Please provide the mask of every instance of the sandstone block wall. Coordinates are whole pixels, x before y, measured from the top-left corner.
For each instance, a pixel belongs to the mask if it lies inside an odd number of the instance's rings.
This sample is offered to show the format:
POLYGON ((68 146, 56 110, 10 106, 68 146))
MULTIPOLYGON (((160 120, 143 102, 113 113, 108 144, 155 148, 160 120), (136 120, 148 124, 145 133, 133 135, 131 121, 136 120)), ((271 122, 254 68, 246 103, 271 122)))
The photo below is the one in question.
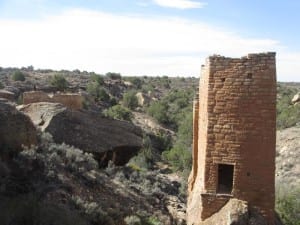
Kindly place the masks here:
POLYGON ((274 224, 274 187, 275 165, 276 119, 276 74, 275 53, 262 53, 260 54, 253 54, 240 58, 228 58, 220 56, 212 56, 207 59, 206 64, 202 69, 199 92, 199 99, 198 134, 196 138, 198 145, 194 149, 193 169, 190 180, 194 180, 192 187, 190 181, 190 191, 188 201, 188 224, 198 224, 216 212, 216 206, 220 207, 227 202, 221 199, 225 196, 219 193, 221 180, 225 177, 219 177, 220 165, 231 165, 233 169, 232 182, 231 192, 226 195, 249 202, 249 207, 255 208, 265 216, 270 224, 274 224), (212 195, 211 199, 207 205, 207 195, 212 195), (200 196, 206 194, 205 198, 200 196))
POLYGON ((74 110, 82 109, 83 107, 83 96, 79 94, 67 94, 63 93, 51 94, 51 95, 41 91, 34 91, 30 92, 24 92, 23 95, 23 104, 27 104, 41 102, 47 102, 60 103, 71 109, 76 109, 74 110))

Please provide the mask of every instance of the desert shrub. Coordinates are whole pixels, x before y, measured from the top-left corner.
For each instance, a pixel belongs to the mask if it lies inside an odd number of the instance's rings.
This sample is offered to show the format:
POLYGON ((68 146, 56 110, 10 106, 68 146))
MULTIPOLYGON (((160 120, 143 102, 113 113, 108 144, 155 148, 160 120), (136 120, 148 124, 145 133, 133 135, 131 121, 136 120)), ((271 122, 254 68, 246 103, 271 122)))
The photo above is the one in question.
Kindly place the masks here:
POLYGON ((176 143, 179 144, 186 146, 188 150, 189 149, 190 150, 192 143, 193 135, 193 131, 192 127, 193 123, 193 114, 191 110, 188 110, 184 111, 184 114, 182 114, 180 119, 178 123, 178 130, 176 134, 177 136, 176 143))
POLYGON ((115 119, 131 121, 132 117, 133 117, 132 112, 128 109, 120 105, 116 105, 109 108, 109 109, 104 111, 104 115, 111 118, 115 119))
POLYGON ((68 83, 64 76, 59 74, 55 74, 57 75, 52 76, 50 80, 50 84, 54 87, 61 91, 63 91, 68 87, 68 83))
POLYGON ((133 169, 133 170, 137 170, 137 171, 150 169, 152 165, 150 160, 147 157, 147 150, 143 149, 137 155, 130 159, 130 160, 127 165, 133 169))
POLYGON ((194 92, 191 88, 187 90, 172 90, 168 95, 164 96, 161 100, 154 102, 151 103, 147 110, 147 113, 151 116, 155 118, 159 123, 162 123, 167 125, 171 128, 175 130, 177 130, 180 122, 185 116, 185 114, 192 111, 192 101, 194 92))
POLYGON ((140 217, 139 217, 135 215, 131 215, 133 216, 128 216, 124 219, 127 225, 142 225, 142 221, 141 221, 140 217))
POLYGON ((98 99, 101 101, 105 101, 106 102, 110 100, 110 96, 109 95, 104 88, 100 88, 98 92, 98 99))
POLYGON ((154 150, 152 147, 150 138, 147 136, 146 135, 143 139, 143 147, 140 151, 135 157, 131 158, 129 162, 128 163, 129 166, 138 170, 145 169, 150 169, 153 165, 155 161, 157 158, 155 155, 154 150))
POLYGON ((132 216, 127 216, 125 219, 126 224, 129 225, 162 225, 162 224, 159 220, 159 219, 153 216, 137 215, 130 215, 132 216))
POLYGON ((300 225, 300 188, 289 188, 285 186, 280 186, 276 192, 276 209, 285 225, 300 225))
POLYGON ((1 225, 30 225, 34 224, 37 225, 62 225, 60 224, 69 225, 77 224, 80 225, 89 225, 84 218, 78 211, 73 209, 71 210, 66 207, 62 205, 40 200, 37 194, 28 194, 26 195, 22 195, 6 198, 0 198, 0 217, 1 225))
POLYGON ((147 110, 147 113, 154 118, 160 123, 165 124, 169 122, 168 113, 167 115, 168 108, 168 104, 162 101, 154 101, 156 102, 152 102, 147 110))
POLYGON ((103 85, 104 83, 104 77, 101 75, 96 74, 92 74, 90 78, 91 80, 92 81, 98 83, 99 85, 103 85))
POLYGON ((154 142, 159 143, 155 145, 156 149, 160 151, 161 152, 167 150, 169 150, 172 146, 172 138, 170 134, 164 132, 160 132, 156 134, 152 137, 152 138, 154 142))
MULTIPOLYGON (((91 220, 91 224, 108 225, 113 225, 115 224, 113 220, 109 214, 103 210, 99 204, 95 202, 91 202, 82 200, 80 197, 76 196, 72 196, 72 201, 75 206, 80 209, 80 211, 84 213, 88 218, 90 222, 91 220)), ((113 218, 116 219, 118 218, 113 218)))
MULTIPOLYGON (((192 112, 190 111, 185 114, 185 116, 180 120, 179 124, 176 140, 172 148, 163 152, 162 156, 172 167, 173 171, 179 171, 184 180, 187 180, 190 169, 191 171, 192 159, 191 149, 192 141, 192 112)), ((186 192, 187 184, 185 181, 181 186, 180 191, 182 196, 185 196, 186 192)))
POLYGON ((111 72, 107 72, 109 73, 106 73, 106 76, 111 79, 114 80, 121 80, 121 78, 122 78, 120 73, 111 72))
POLYGON ((98 101, 98 100, 103 101, 108 101, 110 100, 110 96, 109 95, 105 90, 98 82, 92 81, 93 82, 89 82, 87 86, 87 91, 94 99, 98 101))
POLYGON ((142 79, 137 77, 128 77, 127 80, 128 80, 134 85, 136 89, 140 89, 142 87, 143 83, 144 83, 142 79))
POLYGON ((110 100, 110 105, 113 106, 117 105, 118 103, 117 99, 114 97, 113 96, 110 100))
POLYGON ((16 71, 12 74, 12 79, 15 81, 25 81, 25 77, 24 73, 18 70, 16 71))
POLYGON ((185 146, 179 145, 175 145, 174 147, 169 150, 163 152, 163 156, 165 160, 166 160, 172 165, 174 170, 179 171, 185 171, 183 170, 190 167, 192 161, 191 156, 191 152, 187 150, 185 146))
POLYGON ((170 87, 171 80, 167 77, 169 76, 162 76, 164 77, 160 78, 160 82, 163 86, 165 88, 169 89, 170 87))
POLYGON ((299 122, 300 122, 300 106, 299 104, 295 105, 290 104, 293 97, 299 90, 291 88, 286 87, 280 84, 279 84, 277 88, 278 95, 277 100, 276 111, 277 109, 277 127, 278 129, 282 129, 294 126, 295 125, 299 122))
POLYGON ((130 109, 135 109, 138 105, 138 100, 136 96, 136 92, 134 91, 130 91, 126 92, 123 96, 123 100, 122 102, 123 106, 124 106, 130 109))
POLYGON ((151 216, 145 221, 149 224, 147 225, 162 225, 162 224, 159 220, 159 219, 153 216, 151 216))
POLYGON ((277 116, 277 128, 282 129, 294 126, 299 122, 300 122, 300 104, 296 104, 298 105, 291 105, 281 109, 278 115, 277 116))
POLYGON ((54 143, 51 135, 47 133, 43 133, 40 137, 41 141, 41 145, 38 152, 36 148, 26 149, 19 154, 19 160, 30 160, 34 159, 39 161, 45 165, 45 166, 51 170, 54 170, 63 166, 65 169, 80 175, 82 175, 89 171, 94 170, 98 168, 98 164, 91 153, 85 153, 81 150, 65 144, 58 144, 54 143))
POLYGON ((150 83, 145 83, 147 84, 143 84, 141 88, 144 93, 153 92, 155 90, 155 86, 154 85, 150 83))

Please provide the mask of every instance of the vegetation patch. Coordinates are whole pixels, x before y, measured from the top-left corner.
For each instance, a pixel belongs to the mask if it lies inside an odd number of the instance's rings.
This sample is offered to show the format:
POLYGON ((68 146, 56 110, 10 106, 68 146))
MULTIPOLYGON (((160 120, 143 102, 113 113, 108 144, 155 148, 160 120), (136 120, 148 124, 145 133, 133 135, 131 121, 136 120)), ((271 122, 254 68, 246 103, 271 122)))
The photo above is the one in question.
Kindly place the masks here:
POLYGON ((16 71, 12 74, 12 79, 15 81, 25 81, 25 75, 22 71, 18 70, 16 71))

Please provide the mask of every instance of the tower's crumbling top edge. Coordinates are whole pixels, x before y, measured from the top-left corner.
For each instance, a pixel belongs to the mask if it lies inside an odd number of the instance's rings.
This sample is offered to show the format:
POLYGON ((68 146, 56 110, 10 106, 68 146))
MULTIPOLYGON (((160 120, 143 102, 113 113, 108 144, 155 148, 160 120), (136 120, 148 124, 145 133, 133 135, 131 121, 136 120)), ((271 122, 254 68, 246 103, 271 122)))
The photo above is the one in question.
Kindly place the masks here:
POLYGON ((235 60, 246 59, 262 57, 274 57, 276 56, 276 52, 263 52, 261 53, 250 53, 245 56, 239 57, 241 58, 236 58, 226 57, 218 54, 214 54, 208 57, 208 60, 219 59, 230 59, 234 60, 237 59, 235 60))

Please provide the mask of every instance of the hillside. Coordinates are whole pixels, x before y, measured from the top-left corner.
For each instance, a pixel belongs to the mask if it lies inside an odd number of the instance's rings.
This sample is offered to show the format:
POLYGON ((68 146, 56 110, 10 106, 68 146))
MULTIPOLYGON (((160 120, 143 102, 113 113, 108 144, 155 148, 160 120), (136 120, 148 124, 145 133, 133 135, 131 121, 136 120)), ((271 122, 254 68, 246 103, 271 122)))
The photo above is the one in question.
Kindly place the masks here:
MULTIPOLYGON (((150 77, 123 77, 117 73, 110 73, 99 75, 92 72, 39 70, 29 67, 20 69, 14 68, 0 68, 0 97, 8 98, 17 105, 23 104, 23 96, 24 91, 41 91, 51 94, 55 92, 79 93, 84 98, 83 107, 78 114, 59 109, 60 119, 55 122, 52 115, 46 111, 41 115, 33 111, 37 127, 53 126, 61 131, 64 127, 75 127, 71 132, 75 145, 80 138, 86 140, 86 145, 75 148, 65 144, 63 140, 57 143, 55 129, 48 129, 54 134, 38 131, 37 136, 38 143, 35 148, 26 148, 21 152, 8 157, 2 152, 0 164, 1 186, 0 193, 1 205, 0 221, 5 221, 4 224, 40 224, 39 220, 44 219, 44 224, 147 224, 185 224, 186 180, 191 167, 192 117, 192 102, 197 89, 199 80, 194 78, 150 77), (142 145, 137 154, 133 151, 132 144, 108 147, 101 156, 88 148, 95 148, 103 142, 103 149, 105 139, 113 138, 120 139, 119 135, 112 135, 112 129, 107 126, 102 130, 107 133, 90 145, 88 135, 93 135, 94 131, 90 133, 81 128, 87 115, 102 120, 120 121, 111 124, 129 124, 128 135, 135 130, 134 126, 142 127, 142 132, 138 136, 143 138, 142 145), (118 166, 113 165, 120 151, 128 151, 129 161, 118 166), (11 212, 16 213, 17 217, 12 216, 11 212), (65 126, 67 122, 71 125, 65 126)), ((277 189, 281 189, 282 183, 291 188, 299 186, 299 165, 300 143, 299 139, 300 105, 291 103, 292 97, 300 91, 300 83, 278 83, 277 110, 277 140, 276 177, 277 189)), ((95 120, 88 119, 89 127, 97 127, 95 120)))

